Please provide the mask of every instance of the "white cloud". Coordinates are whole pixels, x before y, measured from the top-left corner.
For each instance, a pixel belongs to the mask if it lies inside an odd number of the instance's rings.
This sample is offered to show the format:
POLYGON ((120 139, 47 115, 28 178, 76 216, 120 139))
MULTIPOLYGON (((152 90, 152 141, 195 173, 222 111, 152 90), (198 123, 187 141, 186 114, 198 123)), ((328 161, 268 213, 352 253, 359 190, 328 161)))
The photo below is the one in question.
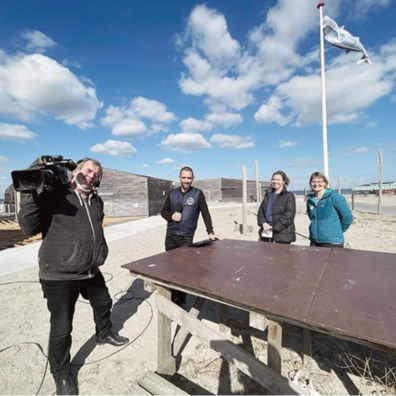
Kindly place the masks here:
MULTIPOLYGON (((186 67, 186 72, 182 73, 179 83, 181 90, 186 94, 205 97, 205 102, 211 109, 220 104, 238 110, 242 109, 253 102, 253 91, 268 85, 275 85, 288 79, 299 68, 306 68, 313 61, 317 62, 318 56, 318 49, 314 48, 302 57, 297 51, 298 44, 310 33, 318 29, 317 9, 308 1, 299 2, 298 10, 294 6, 294 0, 280 0, 276 6, 270 8, 265 22, 249 32, 246 44, 242 45, 233 39, 228 29, 225 17, 216 10, 203 5, 198 6, 192 11, 183 36, 179 37, 177 43, 183 54, 183 62, 186 67)), ((331 15, 336 16, 340 0, 336 0, 327 6, 327 10, 331 15)))
POLYGON ((79 69, 81 68, 81 64, 79 62, 68 59, 70 58, 66 58, 61 62, 63 66, 68 67, 73 67, 79 69))
POLYGON ((205 121, 201 121, 191 117, 181 121, 180 124, 179 124, 183 132, 190 132, 205 131, 209 131, 213 128, 213 124, 209 122, 205 121))
POLYGON ((8 162, 9 160, 7 157, 3 156, 0 155, 0 162, 8 162))
POLYGON ((206 116, 206 120, 214 125, 222 126, 226 128, 239 125, 243 120, 242 116, 239 114, 234 113, 230 113, 224 112, 226 113, 213 113, 206 116))
POLYGON ((177 118, 173 113, 166 111, 166 106, 160 102, 142 97, 137 97, 131 101, 130 106, 118 106, 110 105, 106 110, 106 116, 100 120, 102 125, 111 129, 114 136, 127 136, 131 138, 141 138, 148 137, 150 134, 168 130, 169 129, 161 124, 173 122, 177 118), (142 117, 153 122, 149 129, 141 119, 142 117))
POLYGON ((243 149, 250 148, 254 147, 254 142, 251 141, 250 137, 243 137, 236 135, 215 134, 210 139, 211 143, 218 144, 221 148, 230 149, 243 149))
POLYGON ((125 136, 133 138, 142 137, 147 136, 147 128, 145 124, 140 120, 129 118, 127 118, 122 120, 113 127, 112 132, 113 136, 125 136))
POLYGON ((173 159, 169 158, 165 158, 156 162, 159 164, 171 164, 176 162, 173 159))
POLYGON ((0 123, 0 138, 4 140, 24 141, 28 141, 34 139, 37 135, 29 130, 23 125, 12 124, 4 123, 0 123))
POLYGON ((194 49, 202 53, 208 58, 209 62, 220 68, 227 66, 236 60, 240 47, 238 42, 232 38, 228 30, 225 17, 214 9, 210 9, 204 5, 198 5, 192 12, 189 19, 186 34, 194 37, 194 49))
POLYGON ((353 2, 350 4, 351 8, 352 8, 348 14, 348 18, 355 20, 360 21, 365 18, 368 14, 376 11, 383 7, 387 7, 391 4, 392 0, 360 0, 357 2, 353 2))
POLYGON ((299 141, 291 141, 279 140, 276 145, 276 147, 281 148, 288 148, 297 146, 299 143, 299 141))
POLYGON ((188 153, 202 149, 209 148, 212 146, 204 138, 201 134, 195 133, 183 133, 179 134, 171 134, 165 139, 160 143, 163 147, 172 151, 178 151, 188 153))
POLYGON ((282 104, 281 99, 275 96, 272 96, 267 103, 261 106, 254 116, 255 120, 259 123, 268 123, 275 122, 281 125, 286 125, 288 122, 288 117, 282 115, 280 111, 282 108, 282 104))
POLYGON ((47 49, 51 49, 57 45, 55 41, 54 41, 43 33, 39 31, 35 30, 36 31, 27 31, 22 34, 22 37, 28 41, 26 48, 27 50, 42 53, 46 52, 47 49))
POLYGON ((96 153, 105 155, 118 156, 128 156, 136 154, 137 150, 128 142, 116 141, 112 140, 108 140, 104 143, 100 143, 95 145, 90 148, 90 151, 96 153))
POLYGON ((97 111, 102 107, 102 103, 97 99, 95 88, 84 86, 75 75, 52 59, 40 54, 28 55, 6 56, 4 61, 0 63, 0 101, 2 105, 0 109, 0 116, 22 120, 26 122, 41 116, 51 116, 70 125, 75 125, 82 130, 92 125, 91 121, 95 118, 97 111))
POLYGON ((159 123, 169 123, 175 121, 177 117, 172 113, 165 110, 167 110, 166 106, 162 103, 158 101, 149 99, 142 97, 138 97, 133 99, 131 103, 131 107, 138 116, 142 118, 146 118, 154 122, 159 123))
POLYGON ((240 114, 225 112, 219 112, 206 115, 205 120, 198 120, 192 117, 182 120, 179 124, 183 132, 196 132, 200 131, 203 132, 207 131, 211 131, 214 127, 219 126, 226 128, 239 125, 243 120, 242 116, 240 114))
POLYGON ((369 122, 366 124, 366 128, 375 128, 376 126, 376 122, 369 122))
POLYGON ((286 164, 290 167, 293 168, 300 168, 305 169, 314 168, 318 166, 318 161, 314 160, 310 158, 297 158, 286 164))
POLYGON ((143 169, 147 169, 151 167, 147 164, 143 164, 142 167, 143 169))
POLYGON ((345 148, 343 152, 344 155, 350 155, 361 154, 365 153, 369 151, 377 150, 379 146, 379 144, 375 144, 375 145, 368 146, 354 147, 345 148))
MULTIPOLYGON (((371 65, 364 64, 356 65, 356 60, 361 56, 357 54, 341 54, 328 64, 326 75, 327 116, 329 124, 338 124, 355 122, 361 118, 364 110, 381 98, 389 94, 394 86, 396 73, 396 39, 382 46, 378 54, 374 54, 375 62, 371 65)), ((278 85, 267 104, 260 108, 255 117, 257 122, 275 122, 280 125, 291 124, 295 126, 301 126, 321 123, 321 80, 319 75, 309 75, 305 76, 294 76, 288 81, 278 85)))

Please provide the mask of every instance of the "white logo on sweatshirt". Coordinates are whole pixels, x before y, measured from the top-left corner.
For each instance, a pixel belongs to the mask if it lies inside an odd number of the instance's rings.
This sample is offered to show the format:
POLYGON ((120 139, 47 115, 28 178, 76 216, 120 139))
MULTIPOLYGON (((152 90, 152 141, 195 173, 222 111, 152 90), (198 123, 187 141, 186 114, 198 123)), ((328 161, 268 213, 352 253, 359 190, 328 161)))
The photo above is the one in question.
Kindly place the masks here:
POLYGON ((186 202, 188 206, 189 205, 193 205, 194 203, 194 199, 191 197, 189 197, 186 202))

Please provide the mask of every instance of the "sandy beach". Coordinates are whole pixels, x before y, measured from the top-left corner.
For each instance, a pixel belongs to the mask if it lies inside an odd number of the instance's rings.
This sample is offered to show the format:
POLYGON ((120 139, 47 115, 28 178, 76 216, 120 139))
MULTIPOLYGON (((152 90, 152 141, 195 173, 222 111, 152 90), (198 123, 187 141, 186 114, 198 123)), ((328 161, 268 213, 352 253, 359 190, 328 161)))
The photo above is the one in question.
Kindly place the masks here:
MULTIPOLYGON (((121 334, 129 337, 131 342, 127 347, 116 349, 110 346, 96 346, 91 307, 81 298, 77 305, 74 319, 73 342, 71 354, 74 373, 77 377, 80 394, 128 394, 130 386, 148 370, 155 370, 156 360, 156 316, 151 295, 143 290, 142 281, 134 278, 120 265, 163 252, 166 225, 164 220, 161 225, 132 235, 125 235, 109 243, 110 253, 107 261, 102 269, 114 303, 112 318, 115 327, 121 334)), ((49 328, 49 316, 38 279, 36 266, 0 277, 0 295, 2 303, 0 318, 0 394, 20 395, 25 394, 53 394, 55 390, 53 379, 46 366, 46 350, 49 328)), ((380 376, 381 369, 385 370, 385 358, 389 369, 396 366, 396 356, 372 351, 354 344, 319 335, 313 339, 313 358, 303 367, 300 354, 301 346, 301 336, 297 334, 285 335, 282 359, 282 374, 287 377, 296 370, 302 370, 309 384, 311 394, 347 394, 354 393, 371 394, 395 390, 395 369, 386 378, 390 387, 386 388, 369 376, 380 376), (358 367, 351 355, 362 361, 369 355, 377 360, 375 372, 368 370, 365 377, 360 376, 358 367), (344 364, 351 367, 347 369, 339 368, 344 364)), ((215 352, 192 337, 183 353, 178 372, 172 379, 175 384, 191 394, 263 394, 262 388, 225 361, 215 352)), ((355 221, 346 235, 346 248, 381 252, 396 253, 396 217, 363 212, 354 210, 355 221)), ((242 221, 242 206, 218 203, 211 206, 211 212, 216 233, 228 239, 257 240, 256 205, 249 205, 247 221, 252 231, 245 235, 240 235, 239 226, 242 221)), ((227 334, 233 341, 250 351, 265 362, 267 349, 266 336, 258 332, 251 333, 244 330, 236 330, 227 334)), ((296 224, 298 235, 296 245, 310 245, 307 238, 309 221, 305 211, 305 203, 299 197, 296 224)), ((216 303, 206 302, 203 310, 202 320, 217 330, 218 307, 216 303)), ((201 219, 194 241, 208 237, 201 219)), ((382 204, 395 208, 396 197, 385 197, 382 204)), ((247 313, 232 308, 231 316, 238 318, 247 318, 247 313)), ((369 197, 361 199, 375 206, 376 198, 369 197)), ((192 305, 193 299, 190 295, 187 303, 192 305)))

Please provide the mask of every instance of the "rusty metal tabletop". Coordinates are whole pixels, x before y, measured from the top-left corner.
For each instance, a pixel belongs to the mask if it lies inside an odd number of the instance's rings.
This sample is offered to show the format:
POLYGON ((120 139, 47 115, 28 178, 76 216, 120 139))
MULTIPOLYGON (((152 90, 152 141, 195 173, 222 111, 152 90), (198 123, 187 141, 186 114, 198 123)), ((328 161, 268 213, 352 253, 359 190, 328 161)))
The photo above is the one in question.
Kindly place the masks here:
POLYGON ((233 240, 217 241, 206 247, 183 247, 123 265, 127 269, 134 273, 169 286, 179 287, 198 295, 205 296, 245 309, 271 315, 285 321, 296 322, 377 345, 396 349, 396 254, 374 252, 335 248, 324 248, 233 240))

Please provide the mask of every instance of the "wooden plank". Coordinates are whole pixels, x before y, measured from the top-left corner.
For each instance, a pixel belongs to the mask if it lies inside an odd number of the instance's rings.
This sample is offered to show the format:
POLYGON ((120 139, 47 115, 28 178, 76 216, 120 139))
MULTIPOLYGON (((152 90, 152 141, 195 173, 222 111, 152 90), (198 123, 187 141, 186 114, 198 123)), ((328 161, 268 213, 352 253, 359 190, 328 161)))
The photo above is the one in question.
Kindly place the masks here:
POLYGON ((197 319, 190 316, 188 313, 159 294, 155 294, 154 297, 156 308, 180 326, 187 328, 191 333, 218 353, 229 362, 233 364, 244 373, 274 394, 286 394, 291 395, 300 394, 305 395, 306 393, 287 379, 283 377, 273 369, 269 367, 241 348, 236 345, 221 334, 207 326, 197 319))
POLYGON ((140 395, 147 396, 145 395, 150 395, 152 394, 146 391, 146 390, 136 383, 135 383, 128 389, 127 394, 134 395, 140 395))
MULTIPOLYGON (((173 355, 176 356, 180 353, 183 345, 189 333, 189 331, 181 326, 174 340, 173 347, 173 355)), ((192 317, 197 318, 205 302, 205 299, 198 297, 195 302, 193 306, 190 310, 189 313, 192 317)))
POLYGON ((261 331, 265 331, 268 325, 268 321, 266 317, 265 316, 254 312, 250 312, 249 315, 249 323, 250 327, 257 329, 261 331))
POLYGON ((227 330, 228 314, 228 306, 227 306, 223 304, 219 304, 219 331, 224 334, 227 330))
POLYGON ((268 365, 276 371, 276 372, 281 373, 281 362, 282 340, 282 323, 270 320, 269 319, 268 326, 268 365))
POLYGON ((149 392, 153 395, 189 395, 185 392, 157 374, 149 370, 138 382, 138 384, 149 392))
MULTIPOLYGON (((171 353, 171 320, 160 312, 158 312, 157 325, 157 372, 164 374, 172 375, 176 372, 176 368, 175 359, 171 353)), ((165 299, 170 300, 171 298, 171 291, 168 289, 163 287, 157 286, 157 293, 165 299)))

